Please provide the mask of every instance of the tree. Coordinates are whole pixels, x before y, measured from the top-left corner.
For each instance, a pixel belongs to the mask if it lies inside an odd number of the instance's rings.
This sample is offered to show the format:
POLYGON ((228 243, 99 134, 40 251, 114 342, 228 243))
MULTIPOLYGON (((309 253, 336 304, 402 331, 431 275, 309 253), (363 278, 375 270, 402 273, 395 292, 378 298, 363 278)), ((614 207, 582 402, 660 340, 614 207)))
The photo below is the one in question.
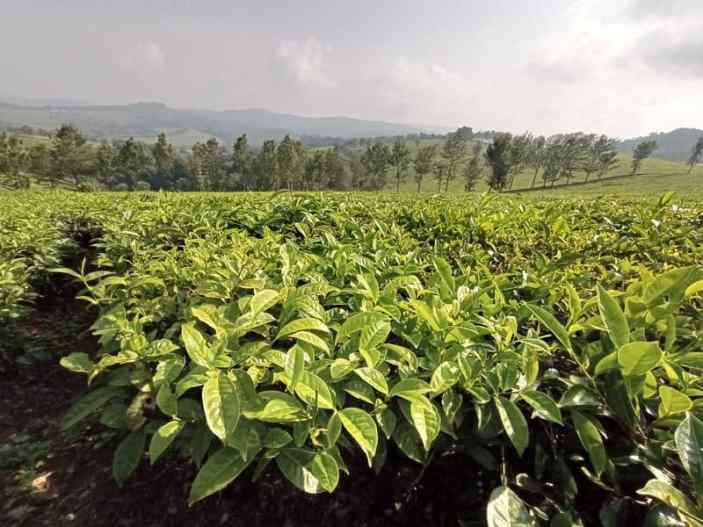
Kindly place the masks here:
POLYGON ((469 141, 473 140, 474 136, 474 133, 472 127, 464 126, 458 128, 455 132, 457 134, 461 135, 465 140, 469 141))
POLYGON ((296 150, 294 144, 294 140, 287 134, 278 146, 276 150, 276 162, 278 170, 274 179, 274 190, 278 190, 281 188, 287 188, 291 191, 294 178, 293 170, 296 165, 296 150))
POLYGON ((534 139, 530 133, 526 133, 522 135, 514 136, 511 140, 509 150, 509 172, 507 185, 508 189, 512 189, 515 177, 522 171, 527 162, 530 145, 534 139))
POLYGON ((586 137, 586 151, 583 157, 582 169, 585 173, 585 180, 587 183, 593 173, 598 174, 599 179, 603 177, 614 164, 617 153, 616 147, 617 141, 605 135, 598 136, 591 134, 586 137))
POLYGON ((435 164, 435 160, 437 152, 437 145, 433 144, 418 147, 414 163, 415 174, 414 178, 417 185, 417 192, 420 192, 423 180, 425 176, 432 172, 435 164))
POLYGON ((192 148, 192 155, 191 162, 200 188, 209 190, 218 191, 226 190, 225 186, 226 168, 226 158, 224 149, 215 138, 211 138, 205 143, 196 143, 192 148))
POLYGON ((386 185, 386 172, 390 162, 391 154, 390 149, 385 145, 377 141, 373 145, 368 146, 362 157, 361 161, 369 177, 369 185, 371 189, 380 190, 386 185))
POLYGON ((129 189, 134 189, 137 182, 147 179, 151 172, 151 159, 149 150, 145 144, 131 137, 121 144, 117 144, 117 152, 114 158, 114 170, 116 182, 126 184, 129 189))
POLYGON ((643 160, 649 157, 658 147, 656 140, 652 139, 650 140, 645 140, 639 143, 635 148, 633 153, 632 168, 632 175, 635 175, 639 169, 643 160))
POLYGON ((362 162, 362 155, 352 151, 349 156, 349 167, 351 174, 351 184, 353 189, 360 190, 364 188, 366 184, 366 180, 368 175, 364 165, 362 162))
POLYGON ((90 166, 90 151, 85 138, 75 126, 68 124, 64 124, 57 130, 52 139, 49 166, 49 176, 52 185, 71 178, 76 187, 91 173, 90 166))
POLYGON ((293 142, 294 160, 294 164, 293 164, 291 177, 292 181, 292 188, 299 189, 303 189, 303 181, 305 165, 308 156, 308 152, 301 140, 296 140, 293 142))
POLYGON ((273 188, 277 175, 276 142, 272 140, 266 140, 253 160, 253 166, 254 188, 258 190, 268 190, 273 188))
POLYGON ((50 155, 50 151, 48 145, 42 141, 32 146, 27 153, 27 168, 38 180, 52 183, 49 177, 50 155))
POLYGON ((700 162, 703 155, 703 137, 700 137, 695 144, 692 149, 691 155, 687 163, 689 166, 688 174, 690 174, 695 166, 700 162))
POLYGON ((526 164, 534 171, 530 188, 534 188, 540 169, 542 169, 544 164, 546 144, 546 140, 544 136, 538 136, 532 140, 528 149, 526 164))
POLYGON ((487 182, 491 190, 500 191, 504 189, 507 183, 511 164, 511 154, 510 147, 512 138, 511 134, 505 133, 499 133, 494 138, 492 142, 487 148, 485 155, 487 162, 491 169, 488 178, 487 182))
POLYGON ((98 181, 107 188, 112 188, 116 185, 115 176, 115 169, 114 165, 115 161, 115 152, 111 144, 103 140, 96 150, 95 157, 95 174, 98 181))
POLYGON ((154 173, 150 179, 152 183, 152 187, 156 186, 160 188, 165 187, 172 187, 174 183, 174 170, 176 155, 173 147, 168 141, 164 132, 158 135, 157 140, 150 150, 154 161, 154 173))
POLYGON ((619 163, 617 159, 618 153, 616 150, 613 150, 602 153, 599 159, 598 177, 599 181, 604 176, 614 167, 619 163))
POLYGON ((16 188, 29 187, 29 178, 22 173, 26 160, 26 155, 22 146, 22 141, 16 136, 9 136, 4 133, 0 135, 0 176, 4 176, 3 183, 10 187, 16 188))
POLYGON ((321 150, 315 150, 312 155, 307 157, 304 169, 304 178, 306 189, 310 190, 314 189, 321 190, 323 182, 325 179, 325 152, 321 150))
POLYGON ((560 147, 561 145, 560 160, 560 177, 565 177, 568 186, 576 171, 584 166, 584 160, 587 156, 589 138, 581 133, 574 133, 561 136, 560 147))
POLYGON ((335 147, 326 151, 324 157, 324 166, 323 170, 326 175, 326 183, 328 189, 337 190, 343 190, 345 187, 345 168, 342 156, 338 147, 335 147))
POLYGON ((445 192, 448 191, 449 183, 455 179, 458 166, 465 156, 467 147, 467 140, 464 134, 459 131, 447 135, 442 154, 446 161, 446 168, 444 176, 445 186, 445 192))
POLYGON ((390 157, 390 164, 394 167, 395 171, 396 192, 399 192, 400 183, 406 180, 407 173, 410 163, 410 152, 405 142, 398 140, 393 145, 390 157))
POLYGON ((254 186, 254 181, 252 181, 252 154, 249 148, 246 133, 236 138, 230 159, 229 169, 228 173, 230 180, 236 180, 237 187, 244 190, 251 190, 254 186))
POLYGON ((447 161, 442 157, 439 158, 434 161, 433 168, 432 167, 434 177, 437 182, 438 186, 438 192, 441 192, 442 188, 442 184, 447 177, 448 168, 447 165, 447 161))
POLYGON ((483 167, 480 156, 481 152, 481 143, 476 143, 474 144, 472 152, 473 156, 465 168, 464 174, 465 182, 465 190, 469 192, 474 190, 482 175, 483 167))

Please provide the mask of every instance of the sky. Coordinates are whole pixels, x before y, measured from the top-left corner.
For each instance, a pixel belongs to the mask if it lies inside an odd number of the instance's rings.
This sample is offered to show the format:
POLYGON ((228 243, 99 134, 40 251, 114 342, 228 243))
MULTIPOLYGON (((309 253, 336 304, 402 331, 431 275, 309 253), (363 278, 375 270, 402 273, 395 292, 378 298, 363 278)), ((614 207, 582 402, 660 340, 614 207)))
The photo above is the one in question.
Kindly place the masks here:
POLYGON ((120 0, 0 0, 0 92, 4 95, 77 100, 103 104, 156 101, 180 108, 223 109, 259 108, 307 116, 342 116, 414 124, 549 134, 572 131, 600 132, 623 138, 681 127, 703 127, 703 0, 355 0, 244 1, 236 0, 120 0))

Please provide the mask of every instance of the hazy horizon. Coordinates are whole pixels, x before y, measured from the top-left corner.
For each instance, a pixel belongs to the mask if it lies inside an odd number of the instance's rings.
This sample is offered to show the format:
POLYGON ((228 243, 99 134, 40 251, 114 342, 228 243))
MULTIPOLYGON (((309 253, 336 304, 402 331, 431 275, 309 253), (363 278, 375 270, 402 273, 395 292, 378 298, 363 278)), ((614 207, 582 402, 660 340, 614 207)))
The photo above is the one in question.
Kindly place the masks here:
POLYGON ((490 4, 468 1, 457 5, 447 2, 361 3, 307 2, 303 5, 279 5, 261 1, 254 9, 246 3, 215 1, 203 5, 161 0, 145 6, 127 1, 114 5, 104 2, 60 2, 32 1, 21 4, 1 0, 5 15, 0 21, 0 66, 3 76, 2 95, 29 98, 59 98, 99 104, 162 102, 172 107, 223 110, 256 108, 309 117, 339 116, 428 127, 468 126, 517 132, 528 130, 545 134, 579 130, 628 137, 682 127, 703 128, 703 108, 697 104, 703 73, 703 3, 699 0, 673 0, 665 4, 655 0, 543 0, 530 3, 504 0, 490 4))

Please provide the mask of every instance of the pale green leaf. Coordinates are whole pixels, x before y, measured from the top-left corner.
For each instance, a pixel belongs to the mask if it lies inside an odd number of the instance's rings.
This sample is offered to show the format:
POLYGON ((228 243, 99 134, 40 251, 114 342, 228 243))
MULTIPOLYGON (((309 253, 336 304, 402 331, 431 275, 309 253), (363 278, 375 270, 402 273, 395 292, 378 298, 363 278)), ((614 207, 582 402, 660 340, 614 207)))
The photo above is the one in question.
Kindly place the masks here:
POLYGON ((280 339, 298 332, 299 331, 318 331, 326 333, 330 333, 329 329, 325 323, 315 318, 302 318, 290 322, 280 329, 276 338, 276 339, 280 339))
POLYGON ((156 462, 167 448, 168 448, 185 426, 185 422, 178 420, 172 420, 160 427, 152 436, 149 447, 149 458, 152 465, 156 462))
POLYGON ((358 444, 366 455, 369 466, 371 468, 378 443, 378 432, 376 424, 369 414, 358 408, 349 407, 337 412, 344 428, 358 444))
POLYGON ((597 289, 598 306, 601 317, 616 348, 620 348, 628 343, 630 339, 630 329, 626 318, 620 306, 616 300, 612 298, 608 292, 598 284, 597 289))
POLYGON ((240 400, 234 385, 227 375, 221 372, 208 379, 202 389, 202 403, 207 423, 211 431, 225 444, 229 444, 239 421, 240 413, 240 400))
POLYGON ((385 395, 389 395, 389 388, 385 377, 381 372, 374 368, 365 367, 367 368, 358 368, 354 370, 354 373, 375 389, 385 395))
POLYGON ((662 359, 662 353, 657 342, 642 342, 632 342, 621 347, 618 351, 618 363, 622 370, 623 375, 628 376, 636 376, 643 375, 657 366, 662 359))

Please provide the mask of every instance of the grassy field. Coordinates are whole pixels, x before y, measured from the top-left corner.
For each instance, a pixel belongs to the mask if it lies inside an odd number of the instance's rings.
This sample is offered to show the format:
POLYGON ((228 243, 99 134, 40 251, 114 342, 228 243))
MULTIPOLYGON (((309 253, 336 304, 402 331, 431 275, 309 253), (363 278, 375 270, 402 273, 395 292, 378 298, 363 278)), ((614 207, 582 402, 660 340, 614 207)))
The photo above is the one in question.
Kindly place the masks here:
MULTIPOLYGON (((553 190, 548 187, 543 192, 546 195, 554 193, 564 196, 587 196, 595 194, 642 195, 672 191, 703 195, 703 165, 698 165, 689 175, 686 163, 655 158, 646 159, 642 164, 639 175, 630 176, 631 155, 621 153, 618 157, 619 163, 610 172, 607 179, 600 181, 592 179, 587 185, 580 185, 585 179, 585 174, 577 172, 571 182, 573 186, 562 186, 564 182, 559 181, 553 190)), ((533 176, 533 170, 525 170, 515 177, 513 191, 530 189, 533 176)), ((414 170, 410 169, 406 182, 401 185, 401 190, 405 192, 414 192, 417 185, 413 182, 414 170)), ((460 193, 464 191, 464 182, 461 175, 449 184, 449 193, 460 193)), ((437 182, 431 177, 423 181, 422 191, 433 193, 437 191, 437 182)), ((489 190, 483 179, 477 186, 476 190, 480 192, 489 190)), ((391 180, 393 176, 390 172, 386 190, 390 191, 395 189, 395 185, 391 180)), ((539 173, 536 187, 542 187, 539 173)), ((542 191, 531 191, 539 195, 542 191)), ((484 167, 484 176, 488 169, 484 167)))

